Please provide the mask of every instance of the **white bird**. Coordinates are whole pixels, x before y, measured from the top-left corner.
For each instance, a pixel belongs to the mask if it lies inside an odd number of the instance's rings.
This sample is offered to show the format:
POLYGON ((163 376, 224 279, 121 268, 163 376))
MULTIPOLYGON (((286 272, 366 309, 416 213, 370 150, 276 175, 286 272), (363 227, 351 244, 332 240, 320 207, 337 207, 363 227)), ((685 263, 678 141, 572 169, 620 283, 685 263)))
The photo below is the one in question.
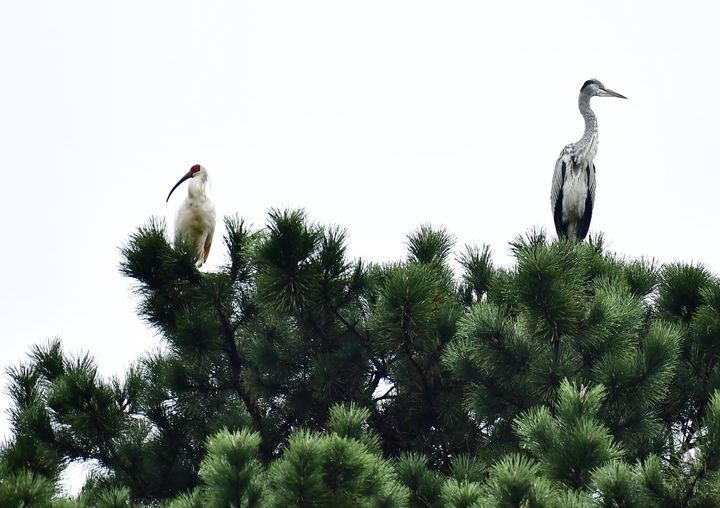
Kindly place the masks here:
POLYGON ((590 100, 593 96, 627 98, 622 95, 606 88, 596 78, 584 82, 579 95, 579 109, 585 121, 585 132, 578 142, 567 145, 562 151, 555 165, 551 193, 551 203, 557 235, 583 240, 588 232, 595 199, 595 167, 594 160, 598 146, 598 131, 597 120, 590 106, 590 100))
POLYGON ((207 195, 205 190, 208 174, 203 166, 196 164, 177 182, 168 195, 166 202, 177 187, 187 179, 191 179, 188 188, 188 194, 177 212, 175 223, 175 240, 176 246, 182 241, 189 242, 192 247, 197 267, 201 266, 207 259, 212 243, 216 219, 214 205, 207 195))

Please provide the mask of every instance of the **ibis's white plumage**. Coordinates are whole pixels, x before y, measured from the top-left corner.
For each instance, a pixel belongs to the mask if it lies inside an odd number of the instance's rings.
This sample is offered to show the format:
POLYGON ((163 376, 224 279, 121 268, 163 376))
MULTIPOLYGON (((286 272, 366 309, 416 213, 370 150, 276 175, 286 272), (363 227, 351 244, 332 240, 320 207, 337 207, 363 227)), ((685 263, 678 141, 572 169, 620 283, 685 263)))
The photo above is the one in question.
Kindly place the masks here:
POLYGON ((212 243, 216 220, 214 205, 207 195, 206 188, 208 174, 204 167, 195 164, 190 170, 173 188, 168 196, 186 179, 190 179, 187 196, 177 211, 175 226, 175 239, 176 245, 182 241, 188 242, 192 247, 197 266, 200 266, 206 262, 212 243))

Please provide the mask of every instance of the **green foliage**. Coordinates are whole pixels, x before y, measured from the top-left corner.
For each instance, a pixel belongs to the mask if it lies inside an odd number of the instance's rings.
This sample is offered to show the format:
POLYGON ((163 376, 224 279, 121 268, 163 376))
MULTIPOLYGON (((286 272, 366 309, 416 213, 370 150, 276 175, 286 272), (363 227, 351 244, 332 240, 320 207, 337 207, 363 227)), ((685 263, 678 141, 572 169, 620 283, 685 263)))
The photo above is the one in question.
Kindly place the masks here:
POLYGON ((535 408, 515 420, 515 429, 521 440, 521 446, 537 458, 543 471, 551 480, 561 482, 572 488, 578 489, 587 486, 592 471, 612 460, 621 458, 622 452, 615 444, 609 432, 597 419, 604 396, 604 388, 600 386, 590 388, 583 386, 576 386, 564 380, 560 388, 554 417, 545 405, 535 408))
POLYGON ((640 508, 650 506, 641 485, 641 480, 637 474, 626 464, 617 461, 613 461, 597 469, 593 473, 593 483, 599 495, 598 499, 600 507, 610 507, 625 506, 629 508, 637 507, 640 508))
POLYGON ((99 508, 123 508, 131 506, 129 489, 109 489, 98 493, 97 501, 93 504, 99 508))
POLYGON ((467 246, 457 259, 463 270, 462 281, 464 283, 463 294, 466 305, 470 305, 475 301, 481 300, 488 293, 493 275, 494 269, 489 245, 483 245, 482 250, 475 246, 467 246))
POLYGON ((397 461, 395 467, 401 483, 407 487, 410 491, 410 507, 435 506, 439 506, 443 484, 443 480, 434 472, 429 469, 427 465, 427 458, 417 453, 411 453, 401 456, 397 461))
POLYGON ((371 451, 375 453, 381 453, 381 446, 379 437, 367 427, 367 420, 370 415, 370 410, 358 407, 355 403, 350 403, 343 405, 335 405, 330 409, 329 420, 327 425, 328 429, 332 431, 341 437, 354 439, 362 443, 371 451))
POLYGON ((304 212, 299 211, 285 212, 271 211, 267 239, 258 246, 257 260, 259 268, 258 279, 258 297, 261 302, 285 312, 301 309, 307 300, 307 296, 314 290, 320 279, 320 271, 315 257, 320 245, 322 232, 318 227, 306 223, 304 212))
POLYGON ((511 454, 506 456, 493 466, 490 477, 486 485, 486 493, 484 497, 484 506, 493 507, 537 507, 546 506, 550 501, 554 493, 549 482, 540 475, 540 466, 532 460, 521 455, 511 454))
MULTIPOLYGON (((247 431, 232 433, 222 430, 209 439, 207 446, 207 456, 203 459, 200 472, 201 486, 193 492, 179 496, 171 505, 178 507, 202 506, 217 507, 246 507, 265 506, 274 507, 310 506, 323 507, 327 506, 352 507, 358 506, 379 507, 406 507, 407 492, 395 479, 395 474, 391 466, 361 441, 336 434, 317 434, 306 431, 297 432, 290 439, 281 457, 273 463, 269 469, 264 470, 256 458, 260 438, 258 434, 247 431)), ((335 420, 346 422, 357 419, 358 413, 355 409, 337 406, 332 410, 335 420)))
POLYGON ((713 278, 707 270, 701 265, 685 265, 676 263, 668 265, 663 269, 660 282, 660 293, 658 301, 658 306, 663 315, 671 319, 676 319, 686 323, 690 321, 697 308, 703 303, 702 292, 711 282, 713 278))
POLYGON ((480 484, 466 481, 460 481, 453 479, 449 479, 443 486, 441 497, 442 501, 441 505, 446 507, 459 508, 471 508, 478 505, 478 501, 483 493, 480 484))
POLYGON ((518 300, 519 305, 525 315, 529 331, 540 338, 557 345, 563 335, 571 335, 577 332, 585 311, 583 304, 587 299, 588 288, 585 283, 589 276, 587 264, 583 263, 583 256, 589 247, 585 245, 564 241, 548 245, 543 237, 532 237, 528 239, 518 239, 514 246, 518 264, 513 288, 518 300))
POLYGON ((201 463, 200 472, 200 478, 206 486, 206 492, 205 499, 208 506, 222 506, 247 507, 257 506, 262 495, 263 483, 259 477, 261 469, 256 457, 260 439, 259 434, 244 430, 239 432, 231 433, 226 430, 222 430, 209 439, 207 443, 207 454, 201 463))
POLYGON ((446 263, 451 252, 454 242, 453 237, 444 229, 434 230, 430 225, 426 224, 408 236, 407 243, 410 260, 416 262, 423 264, 442 264, 446 263))
POLYGON ((585 242, 550 241, 542 231, 532 231, 510 243, 515 260, 508 268, 495 265, 489 247, 467 247, 454 257, 454 239, 447 230, 424 225, 408 235, 405 260, 381 265, 348 258, 345 230, 312 223, 303 211, 272 210, 265 228, 255 229, 236 217, 225 219, 226 262, 215 271, 198 272, 187 244, 171 245, 162 221, 154 219, 136 231, 122 249, 121 271, 134 282, 139 314, 164 340, 163 348, 139 358, 122 378, 104 379, 89 354, 67 355, 58 339, 33 348, 27 361, 8 370, 12 435, 0 449, 0 506, 341 507, 564 507, 621 506, 697 507, 720 505, 720 281, 701 265, 624 259, 606 251, 602 235, 585 242), (95 467, 78 499, 63 498, 57 485, 66 464, 86 460, 95 467))
POLYGON ((699 477, 707 476, 714 481, 718 481, 718 471, 720 468, 720 391, 715 391, 708 404, 703 420, 704 433, 698 437, 698 443, 699 455, 698 459, 695 463, 699 477))
POLYGON ((5 508, 46 507, 52 506, 52 499, 56 490, 55 484, 50 480, 26 470, 22 470, 5 475, 0 476, 0 507, 5 508))
POLYGON ((272 489, 274 501, 281 506, 284 501, 288 507, 294 500, 299 500, 299 504, 303 502, 330 502, 328 498, 322 499, 324 494, 322 448, 324 443, 308 432, 299 432, 290 438, 282 460, 276 461, 269 472, 269 488, 272 489))

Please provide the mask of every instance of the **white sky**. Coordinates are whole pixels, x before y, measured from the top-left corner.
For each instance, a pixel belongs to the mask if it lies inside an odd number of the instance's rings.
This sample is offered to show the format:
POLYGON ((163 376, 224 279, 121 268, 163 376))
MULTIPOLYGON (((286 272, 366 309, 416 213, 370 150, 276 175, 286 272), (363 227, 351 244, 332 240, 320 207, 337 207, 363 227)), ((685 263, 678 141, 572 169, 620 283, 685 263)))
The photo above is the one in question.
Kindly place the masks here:
MULTIPOLYGON (((554 232, 548 197, 554 163, 564 145, 581 137, 583 127, 576 96, 583 81, 594 76, 630 100, 593 99, 601 133, 597 167, 598 190, 591 231, 604 231, 611 249, 632 257, 651 255, 662 261, 700 260, 719 273, 717 137, 720 38, 717 34, 717 2, 605 1, 280 1, 251 2, 28 1, 0 3, 0 239, 0 365, 2 369, 23 359, 31 345, 59 335, 67 352, 91 351, 105 375, 122 374, 132 360, 158 345, 158 338, 137 318, 129 282, 118 274, 119 246, 153 214, 172 220, 185 190, 164 201, 171 186, 195 163, 203 163, 215 184, 211 191, 219 216, 236 213, 261 226, 270 207, 304 207, 315 221, 348 227, 350 254, 378 262, 403 257, 405 235, 425 221, 444 226, 463 243, 490 243, 499 264, 509 263, 507 242, 536 224, 554 232)), ((210 258, 210 268, 224 262, 220 228, 210 258)), ((0 437, 9 433, 4 413, 0 421, 0 437)), ((1 394, 0 409, 6 409, 9 398, 1 394)))

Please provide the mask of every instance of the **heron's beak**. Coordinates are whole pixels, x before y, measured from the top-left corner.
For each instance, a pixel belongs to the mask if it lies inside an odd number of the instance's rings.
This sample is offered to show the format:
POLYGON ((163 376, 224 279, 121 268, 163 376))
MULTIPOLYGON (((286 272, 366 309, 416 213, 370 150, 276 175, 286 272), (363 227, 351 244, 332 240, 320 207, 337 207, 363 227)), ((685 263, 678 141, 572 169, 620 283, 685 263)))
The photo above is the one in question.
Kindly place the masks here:
POLYGON ((192 171, 188 171, 174 186, 171 190, 167 197, 166 202, 168 202, 171 195, 176 188, 182 183, 186 180, 192 177, 192 171))
POLYGON ((611 97, 615 97, 624 99, 628 98, 616 92, 609 89, 604 88, 600 89, 604 92, 603 96, 611 97))

